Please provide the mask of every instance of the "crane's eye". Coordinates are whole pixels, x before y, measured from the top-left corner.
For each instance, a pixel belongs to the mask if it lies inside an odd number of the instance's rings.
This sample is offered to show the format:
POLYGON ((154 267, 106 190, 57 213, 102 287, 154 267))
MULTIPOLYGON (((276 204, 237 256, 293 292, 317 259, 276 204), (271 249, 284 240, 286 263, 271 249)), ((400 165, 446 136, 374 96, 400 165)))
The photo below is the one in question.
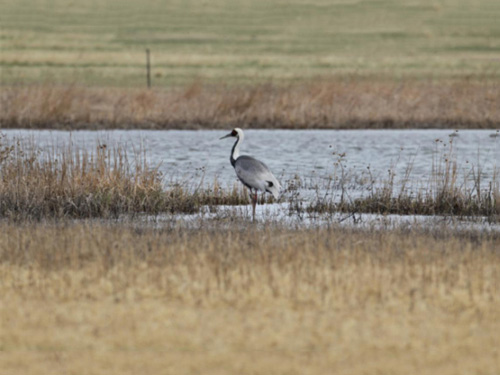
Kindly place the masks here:
POLYGON ((232 136, 237 136, 238 132, 237 134, 236 130, 233 129, 231 135, 232 136))

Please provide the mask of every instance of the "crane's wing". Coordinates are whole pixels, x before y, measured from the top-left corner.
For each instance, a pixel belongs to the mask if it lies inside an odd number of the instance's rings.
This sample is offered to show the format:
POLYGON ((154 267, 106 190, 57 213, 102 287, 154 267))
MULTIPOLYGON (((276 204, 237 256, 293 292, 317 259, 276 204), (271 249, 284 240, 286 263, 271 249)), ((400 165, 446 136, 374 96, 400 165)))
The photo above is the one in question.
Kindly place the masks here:
POLYGON ((277 199, 279 196, 281 185, 267 166, 262 162, 252 157, 243 155, 237 159, 234 166, 237 176, 247 187, 271 193, 277 199))

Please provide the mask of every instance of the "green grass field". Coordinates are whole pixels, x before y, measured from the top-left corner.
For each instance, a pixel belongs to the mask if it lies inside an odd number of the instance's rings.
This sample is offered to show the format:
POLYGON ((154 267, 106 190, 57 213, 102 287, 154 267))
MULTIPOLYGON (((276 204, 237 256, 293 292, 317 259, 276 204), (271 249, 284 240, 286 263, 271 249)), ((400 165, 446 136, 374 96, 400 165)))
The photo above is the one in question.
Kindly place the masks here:
POLYGON ((500 2, 496 0, 332 1, 310 0, 292 2, 256 0, 176 1, 164 2, 157 0, 134 1, 0 0, 1 83, 5 85, 16 83, 66 83, 103 86, 141 86, 145 84, 145 48, 152 49, 153 85, 158 86, 189 83, 195 80, 231 83, 249 83, 257 81, 290 81, 326 76, 387 77, 392 79, 401 77, 448 78, 478 77, 484 79, 499 79, 500 70, 500 2))

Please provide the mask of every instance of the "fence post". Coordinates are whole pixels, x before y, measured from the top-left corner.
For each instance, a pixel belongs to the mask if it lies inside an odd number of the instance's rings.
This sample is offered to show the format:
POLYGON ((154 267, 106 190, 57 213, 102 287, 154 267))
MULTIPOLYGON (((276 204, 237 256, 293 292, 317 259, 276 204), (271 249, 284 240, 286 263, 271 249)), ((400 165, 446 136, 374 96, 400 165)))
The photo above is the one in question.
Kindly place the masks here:
POLYGON ((148 47, 146 50, 146 55, 147 73, 147 87, 149 88, 151 87, 151 83, 150 66, 150 51, 148 47))

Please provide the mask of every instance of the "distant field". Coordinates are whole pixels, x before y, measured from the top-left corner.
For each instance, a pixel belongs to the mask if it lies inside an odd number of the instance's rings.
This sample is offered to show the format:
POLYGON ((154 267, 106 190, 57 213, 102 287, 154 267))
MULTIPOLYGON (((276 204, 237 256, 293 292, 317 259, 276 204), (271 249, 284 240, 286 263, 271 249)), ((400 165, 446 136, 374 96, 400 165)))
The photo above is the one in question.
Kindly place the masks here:
POLYGON ((330 2, 318 0, 294 1, 252 1, 230 0, 206 1, 126 1, 0 0, 1 83, 65 83, 104 86, 141 86, 145 84, 145 48, 152 49, 153 85, 160 86, 190 83, 196 79, 206 82, 247 83, 257 81, 292 81, 324 76, 389 77, 462 78, 499 79, 500 72, 500 2, 495 0, 360 1, 348 0, 330 2))

